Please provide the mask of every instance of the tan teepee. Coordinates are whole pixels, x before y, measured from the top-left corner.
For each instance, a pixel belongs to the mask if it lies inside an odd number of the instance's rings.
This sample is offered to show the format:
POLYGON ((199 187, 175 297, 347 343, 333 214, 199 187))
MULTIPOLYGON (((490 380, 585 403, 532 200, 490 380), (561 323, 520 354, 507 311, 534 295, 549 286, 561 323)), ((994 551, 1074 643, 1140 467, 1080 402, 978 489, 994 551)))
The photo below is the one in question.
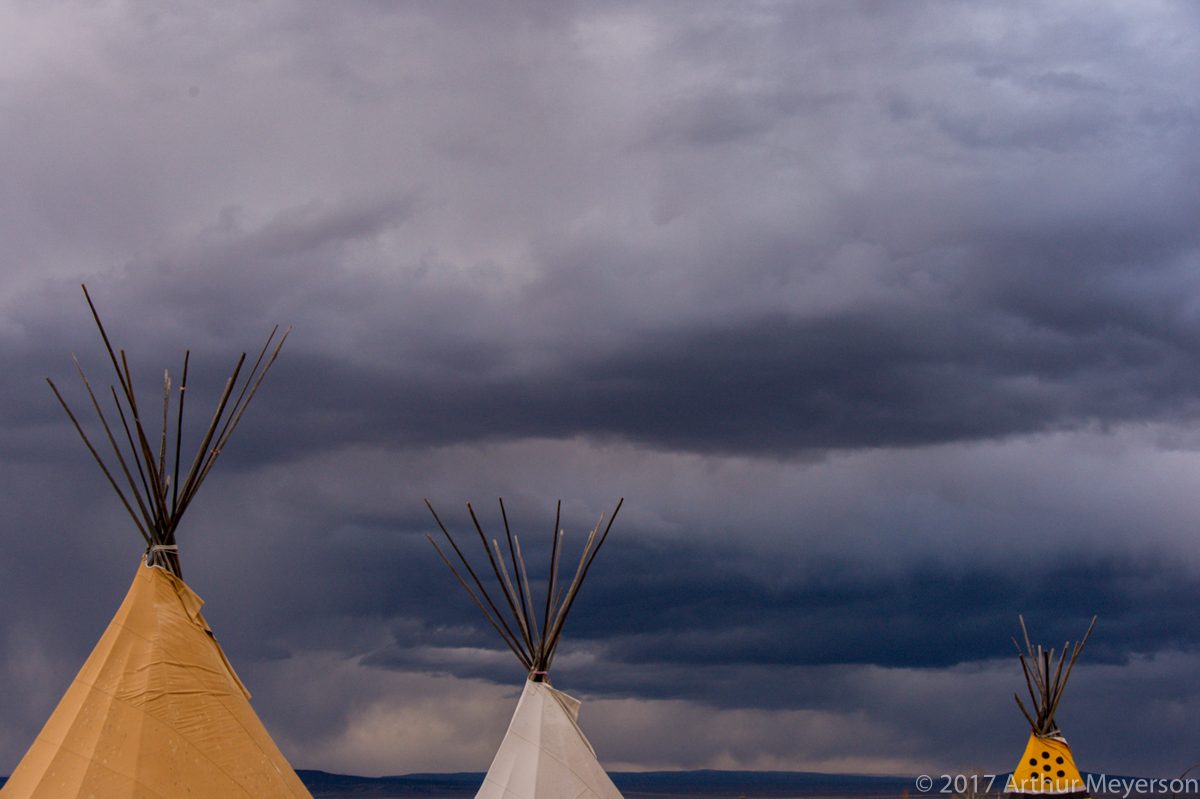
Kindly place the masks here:
POLYGON ((81 368, 79 373, 114 456, 106 462, 51 380, 51 387, 143 537, 147 549, 128 593, 97 645, 0 793, 1 799, 173 799, 178 796, 205 799, 312 799, 249 705, 249 694, 229 663, 201 613, 202 600, 182 580, 176 536, 178 522, 220 454, 287 336, 286 330, 271 351, 274 331, 245 379, 239 383, 246 355, 239 359, 182 482, 179 477, 188 358, 185 354, 177 401, 173 404, 170 380, 164 375, 161 435, 149 436, 146 424, 153 418, 139 408, 125 351, 114 351, 89 296, 88 301, 116 373, 117 383, 111 390, 116 415, 106 414, 81 368))
POLYGON ((430 505, 431 512, 470 579, 470 584, 431 537, 431 542, 472 599, 524 667, 528 677, 505 736, 475 799, 621 799, 621 795, 606 773, 578 723, 580 701, 550 686, 549 672, 567 616, 621 506, 619 501, 602 533, 599 522, 587 538, 574 577, 561 595, 556 591, 563 537, 557 513, 545 603, 535 602, 517 537, 512 535, 501 500, 511 575, 499 542, 493 538, 490 547, 471 505, 467 505, 508 613, 504 613, 430 505))

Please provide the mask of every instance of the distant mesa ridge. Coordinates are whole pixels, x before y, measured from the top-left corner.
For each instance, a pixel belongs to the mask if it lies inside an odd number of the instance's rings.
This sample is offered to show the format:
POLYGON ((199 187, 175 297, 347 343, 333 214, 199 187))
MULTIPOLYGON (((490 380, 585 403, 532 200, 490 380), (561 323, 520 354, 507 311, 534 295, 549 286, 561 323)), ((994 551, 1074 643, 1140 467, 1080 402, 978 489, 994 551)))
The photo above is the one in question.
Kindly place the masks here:
MULTIPOLYGON (((757 797, 817 796, 894 797, 913 786, 913 777, 834 774, 807 772, 699 771, 610 772, 610 776, 622 792, 631 797, 729 796, 744 793, 757 797)), ((484 773, 415 774, 374 778, 341 775, 312 770, 298 770, 298 774, 314 796, 320 799, 344 799, 374 797, 435 797, 450 799, 473 796, 483 780, 484 773)))
MULTIPOLYGON (((865 797, 883 796, 896 797, 907 789, 912 797, 920 794, 913 789, 915 777, 820 773, 816 772, 697 771, 610 772, 613 781, 632 797, 726 796, 735 791, 757 797, 838 796, 865 797)), ((484 777, 484 772, 436 773, 421 773, 373 778, 301 769, 296 772, 316 799, 386 799, 399 797, 453 799, 473 796, 484 777)), ((996 781, 1002 783, 1007 774, 997 774, 996 781)), ((0 776, 0 787, 8 778, 0 776)))

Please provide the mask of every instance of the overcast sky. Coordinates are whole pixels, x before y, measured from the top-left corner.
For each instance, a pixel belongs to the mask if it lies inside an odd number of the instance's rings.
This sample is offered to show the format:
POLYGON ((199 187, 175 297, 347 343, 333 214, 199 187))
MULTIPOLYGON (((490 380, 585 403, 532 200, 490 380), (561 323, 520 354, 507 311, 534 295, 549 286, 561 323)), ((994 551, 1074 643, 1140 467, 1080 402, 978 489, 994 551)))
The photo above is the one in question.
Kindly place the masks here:
POLYGON ((179 531, 185 572, 269 729, 296 767, 374 774, 487 768, 524 677, 427 545, 426 496, 463 532, 468 499, 495 530, 500 495, 540 576, 558 497, 570 547, 623 495, 626 504, 566 630, 554 684, 584 699, 582 723, 608 768, 762 768, 891 773, 1012 768, 1029 732, 1011 697, 1024 683, 1009 640, 1024 612, 1035 638, 1057 647, 1101 617, 1058 716, 1084 770, 1174 776, 1200 757, 1200 327, 1200 10, 1190 2, 666 2, 52 3, 0 1, 0 416, 0 774, 18 761, 114 612, 139 561, 141 540, 44 384, 49 375, 86 411, 71 352, 100 380, 107 365, 78 286, 87 282, 117 344, 126 348, 147 389, 191 347, 196 420, 238 352, 256 349, 276 322, 295 327, 277 365, 179 531))

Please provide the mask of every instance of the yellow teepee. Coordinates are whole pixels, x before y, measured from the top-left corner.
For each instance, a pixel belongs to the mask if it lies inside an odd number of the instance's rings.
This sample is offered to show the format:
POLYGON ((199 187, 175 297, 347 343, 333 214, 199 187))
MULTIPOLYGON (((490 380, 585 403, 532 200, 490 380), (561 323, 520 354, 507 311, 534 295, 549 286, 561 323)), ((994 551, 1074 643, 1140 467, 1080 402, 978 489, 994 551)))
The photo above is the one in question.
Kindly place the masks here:
POLYGON ((1069 745, 1061 735, 1041 735, 1031 732, 1025 751, 1013 772, 1011 793, 1018 795, 1032 795, 1056 797, 1082 797, 1087 795, 1085 783, 1075 764, 1069 745))
POLYGON ((1024 652, 1015 640, 1034 712, 1027 708, 1018 695, 1014 695, 1017 704, 1030 725, 1031 731, 1025 750, 1013 771, 1006 789, 1014 797, 1048 797, 1052 799, 1081 799, 1088 796, 1085 782, 1075 763, 1070 747, 1055 721, 1055 715, 1072 670, 1096 623, 1095 616, 1084 637, 1072 647, 1070 642, 1065 643, 1055 664, 1055 651, 1032 645, 1022 616, 1020 622, 1025 642, 1024 652))
POLYGON ((172 420, 170 380, 164 376, 161 436, 147 436, 124 351, 114 352, 93 305, 92 311, 121 386, 112 390, 127 448, 122 447, 81 369, 80 375, 116 459, 106 463, 51 380, 52 389, 143 536, 148 549, 123 603, 62 699, 0 793, 0 799, 298 799, 310 796, 249 705, 249 695, 227 660, 201 613, 202 600, 182 580, 175 534, 180 519, 226 443, 282 345, 286 332, 267 359, 271 336, 232 403, 245 355, 238 361, 183 482, 179 481, 187 357, 172 420))

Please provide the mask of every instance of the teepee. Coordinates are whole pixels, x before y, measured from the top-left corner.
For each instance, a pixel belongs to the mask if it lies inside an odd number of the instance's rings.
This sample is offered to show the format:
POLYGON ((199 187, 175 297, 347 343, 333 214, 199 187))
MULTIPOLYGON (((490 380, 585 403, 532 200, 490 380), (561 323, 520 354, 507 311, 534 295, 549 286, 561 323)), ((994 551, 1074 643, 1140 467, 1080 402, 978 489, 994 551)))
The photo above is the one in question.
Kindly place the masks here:
POLYGON ((84 293, 116 373, 117 385, 110 388, 114 408, 106 411, 76 359, 75 364, 112 452, 107 462, 51 380, 50 386, 143 537, 147 549, 124 601, 58 705, 0 793, 2 799, 126 799, 196 797, 203 799, 292 799, 310 796, 249 705, 249 694, 230 665, 201 612, 202 601, 182 579, 176 535, 181 518, 220 455, 288 335, 286 330, 276 343, 277 327, 242 382, 245 353, 237 361, 183 480, 179 479, 189 355, 185 353, 176 402, 172 402, 171 379, 164 373, 160 432, 146 429, 161 410, 139 408, 125 351, 114 351, 85 286, 84 293))
POLYGON ((1073 668, 1096 623, 1094 616, 1083 638, 1072 646, 1069 641, 1065 643, 1055 664, 1055 652, 1053 648, 1046 650, 1031 643, 1023 617, 1019 617, 1025 645, 1024 652, 1014 638, 1032 705, 1032 710, 1014 693, 1015 701, 1032 728, 1026 748, 1009 781, 1006 792, 1015 797, 1050 797, 1054 799, 1074 799, 1088 796, 1085 783, 1076 765, 1070 748, 1054 718, 1073 668))
POLYGON ((475 799, 621 799, 621 795, 602 768, 593 749, 578 724, 580 701, 550 686, 549 673, 566 619, 582 584, 607 536, 624 500, 619 501, 602 532, 603 516, 588 536, 573 578, 562 593, 558 584, 564 532, 560 529, 561 501, 557 508, 545 604, 535 601, 517 537, 511 533, 504 505, 500 502, 511 573, 500 543, 495 538, 489 543, 470 503, 467 507, 501 594, 502 611, 427 499, 427 505, 469 578, 470 585, 433 538, 428 538, 451 571, 524 668, 528 677, 506 733, 475 799))

